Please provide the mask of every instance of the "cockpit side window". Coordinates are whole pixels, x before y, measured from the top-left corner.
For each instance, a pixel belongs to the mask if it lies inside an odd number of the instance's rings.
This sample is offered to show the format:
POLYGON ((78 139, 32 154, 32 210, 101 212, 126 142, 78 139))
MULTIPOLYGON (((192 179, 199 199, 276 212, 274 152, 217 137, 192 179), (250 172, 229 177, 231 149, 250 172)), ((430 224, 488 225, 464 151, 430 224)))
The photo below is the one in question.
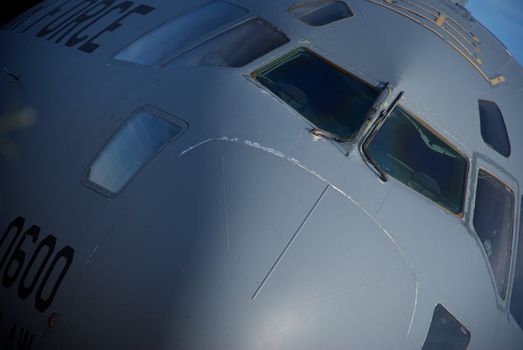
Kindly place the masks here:
POLYGON ((495 177, 484 170, 480 169, 478 175, 473 223, 476 232, 482 244, 491 266, 499 295, 504 299, 506 295, 509 273, 513 235, 514 203, 514 193, 509 187, 495 177))
POLYGON ((370 86, 355 78, 306 48, 299 48, 280 59, 254 72, 252 76, 278 97, 306 118, 318 128, 338 136, 344 139, 352 139, 364 122, 369 111, 380 93, 378 89, 370 86))
POLYGON ((287 43, 289 40, 283 33, 271 24, 260 18, 254 18, 234 26, 194 47, 188 51, 181 54, 164 65, 167 67, 190 66, 241 67, 273 50, 287 43))
POLYGON ((290 7, 289 11, 291 14, 305 23, 312 26, 321 26, 346 18, 354 16, 352 12, 345 2, 337 0, 311 0, 313 1, 300 2, 290 7))
POLYGON ((509 157, 511 152, 511 146, 503 116, 498 106, 494 102, 483 100, 478 100, 481 129, 481 134, 484 142, 505 157, 509 157))
POLYGON ((96 157, 84 175, 83 183, 109 198, 115 197, 149 161, 183 131, 185 124, 175 119, 164 118, 162 113, 147 106, 138 111, 126 121, 112 137, 96 157))
POLYGON ((467 349, 471 336, 470 332, 448 311, 439 303, 435 308, 432 320, 427 337, 426 338, 422 350, 439 350, 443 349, 448 350, 463 350, 467 349))
POLYGON ((364 153, 386 173, 456 215, 461 215, 463 209, 468 163, 467 159, 440 137, 430 130, 400 106, 396 106, 371 138, 365 142, 364 153))
POLYGON ((189 13, 178 17, 164 24, 140 38, 118 53, 115 57, 115 59, 143 65, 150 65, 160 63, 173 56, 181 50, 201 40, 220 27, 232 22, 240 18, 249 12, 245 9, 223 1, 216 1, 189 13))
MULTIPOLYGON (((512 291, 510 307, 510 311, 512 315, 516 321, 519 325, 522 330, 523 328, 523 205, 520 204, 521 206, 520 218, 519 235, 516 259, 516 263, 512 291)), ((520 203, 523 203, 523 198, 522 196, 520 203)))

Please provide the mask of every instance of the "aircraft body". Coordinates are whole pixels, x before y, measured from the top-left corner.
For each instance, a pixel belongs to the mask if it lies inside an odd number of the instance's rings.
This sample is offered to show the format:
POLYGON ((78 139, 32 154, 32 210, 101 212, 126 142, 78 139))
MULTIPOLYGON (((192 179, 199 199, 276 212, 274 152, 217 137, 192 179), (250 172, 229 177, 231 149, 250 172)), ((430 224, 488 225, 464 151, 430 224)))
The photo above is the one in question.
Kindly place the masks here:
POLYGON ((462 7, 445 0, 347 0, 343 1, 249 0, 205 1, 136 0, 52 0, 43 2, 0 27, 0 200, 0 349, 406 349, 518 350, 523 348, 523 281, 522 192, 523 70, 503 45, 462 7))

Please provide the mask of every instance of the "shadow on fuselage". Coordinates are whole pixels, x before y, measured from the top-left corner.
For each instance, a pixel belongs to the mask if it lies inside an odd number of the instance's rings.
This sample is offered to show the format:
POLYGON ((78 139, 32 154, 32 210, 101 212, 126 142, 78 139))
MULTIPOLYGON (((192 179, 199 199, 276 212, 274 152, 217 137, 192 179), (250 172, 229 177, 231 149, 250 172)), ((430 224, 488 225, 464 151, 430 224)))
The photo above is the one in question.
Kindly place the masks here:
POLYGON ((41 0, 19 0, 21 1, 9 2, 4 2, 0 8, 0 25, 3 25, 8 22, 12 20, 25 11, 43 1, 41 0))

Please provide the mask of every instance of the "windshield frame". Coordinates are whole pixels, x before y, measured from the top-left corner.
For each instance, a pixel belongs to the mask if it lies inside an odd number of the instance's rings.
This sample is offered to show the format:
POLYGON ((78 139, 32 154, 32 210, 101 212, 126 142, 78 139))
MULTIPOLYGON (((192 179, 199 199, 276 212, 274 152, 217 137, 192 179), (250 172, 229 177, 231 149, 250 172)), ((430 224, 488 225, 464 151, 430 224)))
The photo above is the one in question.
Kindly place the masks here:
POLYGON ((308 130, 314 135, 313 131, 318 130, 323 131, 327 134, 331 134, 337 136, 341 136, 323 129, 315 124, 307 117, 295 109, 265 85, 258 79, 258 74, 269 70, 291 59, 301 51, 309 54, 343 75, 362 84, 376 92, 376 97, 364 116, 361 125, 352 133, 351 137, 345 137, 343 136, 338 139, 321 135, 314 136, 323 137, 330 141, 348 155, 355 144, 364 137, 377 115, 381 111, 380 107, 389 95, 391 90, 388 83, 378 81, 369 77, 363 77, 361 72, 348 68, 342 66, 331 58, 324 57, 317 49, 307 46, 300 45, 291 49, 280 56, 253 69, 246 77, 254 83, 254 84, 268 93, 274 98, 288 106, 292 109, 307 123, 312 127, 308 130), (348 143, 350 146, 347 150, 348 143))
POLYGON ((473 206, 471 209, 471 219, 470 217, 471 228, 481 247, 484 258, 487 260, 489 269, 497 297, 500 298, 503 304, 509 307, 509 291, 511 295, 513 285, 513 281, 515 270, 515 262, 517 255, 515 236, 518 235, 517 217, 518 207, 516 192, 511 183, 499 175, 484 164, 480 164, 477 168, 475 174, 473 206), (505 274, 506 280, 503 292, 498 287, 498 282, 497 277, 483 242, 474 221, 476 217, 476 211, 478 194, 477 190, 481 172, 490 177, 500 184, 510 195, 512 200, 511 235, 509 240, 511 248, 507 251, 511 254, 508 259, 505 274))
POLYGON ((464 174, 464 177, 462 199, 460 204, 461 210, 458 214, 454 212, 437 202, 417 191, 390 174, 386 173, 388 178, 393 178, 407 188, 440 208, 446 212, 459 219, 464 221, 467 201, 467 193, 470 182, 470 175, 471 163, 469 158, 464 151, 457 147, 427 122, 417 115, 404 105, 404 103, 399 102, 382 118, 378 118, 375 122, 374 126, 365 137, 365 138, 360 147, 361 156, 366 162, 365 158, 374 162, 368 153, 367 148, 378 133, 380 129, 385 123, 396 108, 401 108, 406 114, 453 150, 464 159, 466 163, 464 174))

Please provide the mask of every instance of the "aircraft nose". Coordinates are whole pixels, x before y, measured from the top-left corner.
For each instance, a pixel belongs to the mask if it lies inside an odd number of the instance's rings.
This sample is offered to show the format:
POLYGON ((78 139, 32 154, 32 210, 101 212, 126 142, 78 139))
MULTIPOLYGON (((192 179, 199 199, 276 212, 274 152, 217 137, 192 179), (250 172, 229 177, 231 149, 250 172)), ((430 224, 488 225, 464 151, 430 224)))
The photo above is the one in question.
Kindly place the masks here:
MULTIPOLYGON (((283 157, 267 151, 230 142, 209 142, 180 157, 175 171, 163 174, 174 186, 170 189, 136 193, 138 212, 116 215, 111 224, 112 231, 85 268, 85 275, 70 309, 63 340, 64 348, 189 349, 318 349, 327 344, 334 348, 343 348, 348 344, 355 348, 379 349, 385 340, 391 349, 399 349, 408 329, 414 306, 416 282, 412 269, 390 237, 364 210, 328 183, 283 157)), ((163 187, 161 178, 153 184, 163 187)))
POLYGON ((220 348, 243 349, 321 349, 327 344, 332 348, 346 348, 350 343, 350 348, 361 349, 383 349, 383 344, 387 344, 387 349, 402 349, 414 313, 416 294, 416 277, 408 262, 387 232, 377 224, 359 207, 333 188, 327 185, 289 241, 280 247, 281 253, 269 264, 264 264, 265 270, 263 278, 257 280, 255 288, 250 283, 241 294, 238 288, 228 288, 239 284, 237 278, 223 270, 219 278, 223 285, 215 289, 198 288, 189 293, 177 307, 181 315, 190 315, 190 318, 175 317, 173 321, 175 337, 189 348, 207 349, 220 348))

